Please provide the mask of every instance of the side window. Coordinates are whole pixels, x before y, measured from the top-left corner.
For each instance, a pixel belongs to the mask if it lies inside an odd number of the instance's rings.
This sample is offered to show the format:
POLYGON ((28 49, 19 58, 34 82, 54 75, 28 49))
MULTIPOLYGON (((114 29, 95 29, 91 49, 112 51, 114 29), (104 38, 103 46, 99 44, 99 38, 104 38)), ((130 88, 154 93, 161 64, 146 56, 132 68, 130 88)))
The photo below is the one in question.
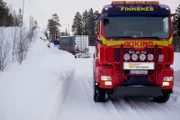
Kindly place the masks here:
POLYGON ((96 23, 96 28, 97 26, 96 31, 97 32, 100 34, 100 22, 98 20, 96 23))
POLYGON ((163 32, 167 34, 169 33, 169 18, 167 17, 163 19, 163 32))

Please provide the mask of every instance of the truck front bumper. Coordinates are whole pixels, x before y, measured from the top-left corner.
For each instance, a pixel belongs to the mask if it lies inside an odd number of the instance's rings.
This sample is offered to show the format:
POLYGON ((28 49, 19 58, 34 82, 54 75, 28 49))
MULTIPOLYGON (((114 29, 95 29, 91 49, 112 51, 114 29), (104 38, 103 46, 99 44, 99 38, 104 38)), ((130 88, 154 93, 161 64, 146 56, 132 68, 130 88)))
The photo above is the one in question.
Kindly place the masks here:
POLYGON ((109 91, 109 96, 114 97, 112 98, 116 98, 123 97, 121 98, 132 97, 139 97, 137 98, 141 97, 146 98, 150 97, 148 98, 153 98, 163 94, 163 91, 161 87, 155 86, 117 86, 119 87, 115 87, 110 93, 109 91))
POLYGON ((156 74, 148 74, 144 75, 136 74, 129 74, 129 72, 122 71, 122 74, 117 74, 113 68, 108 66, 106 67, 98 67, 95 72, 95 80, 100 84, 100 88, 107 89, 113 89, 114 87, 121 86, 131 86, 135 85, 150 86, 157 86, 164 90, 166 90, 173 89, 174 83, 174 70, 171 68, 165 68, 160 72, 159 72, 156 74), (105 85, 106 80, 101 80, 101 76, 111 77, 111 80, 107 81, 112 83, 112 85, 105 85), (173 79, 170 79, 171 78, 173 79))

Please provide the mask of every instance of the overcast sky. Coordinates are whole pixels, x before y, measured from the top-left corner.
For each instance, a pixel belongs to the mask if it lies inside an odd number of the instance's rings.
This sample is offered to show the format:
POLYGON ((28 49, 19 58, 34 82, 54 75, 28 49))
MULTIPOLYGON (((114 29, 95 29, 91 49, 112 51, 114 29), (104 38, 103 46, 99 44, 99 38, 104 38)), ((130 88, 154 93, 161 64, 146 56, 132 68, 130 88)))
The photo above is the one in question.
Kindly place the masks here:
MULTIPOLYGON (((57 13, 59 15, 61 24, 62 24, 61 31, 64 31, 66 27, 67 29, 68 27, 68 23, 69 25, 70 32, 71 30, 72 22, 75 14, 77 11, 81 12, 85 10, 86 9, 92 8, 95 10, 101 11, 102 7, 106 4, 112 3, 110 2, 113 0, 25 0, 25 10, 24 19, 26 23, 27 24, 28 24, 29 16, 32 15, 38 22, 39 26, 43 29, 45 29, 47 24, 47 20, 51 17, 53 13, 57 13)), ((180 0, 159 0, 160 2, 160 3, 169 5, 172 10, 173 13, 180 3, 180 0)), ((19 8, 22 8, 22 1, 24 0, 3 0, 15 10, 18 11, 19 8)))

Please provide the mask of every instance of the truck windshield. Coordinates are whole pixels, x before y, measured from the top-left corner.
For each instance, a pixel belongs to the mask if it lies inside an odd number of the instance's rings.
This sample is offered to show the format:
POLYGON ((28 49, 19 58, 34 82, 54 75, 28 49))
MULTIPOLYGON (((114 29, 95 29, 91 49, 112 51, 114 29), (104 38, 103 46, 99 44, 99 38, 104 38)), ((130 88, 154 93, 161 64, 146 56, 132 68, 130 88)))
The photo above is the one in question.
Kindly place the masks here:
POLYGON ((170 26, 169 17, 149 17, 145 16, 131 17, 121 17, 117 16, 119 17, 108 17, 105 19, 104 20, 104 36, 108 38, 128 38, 128 37, 131 38, 168 38, 170 33, 170 26))

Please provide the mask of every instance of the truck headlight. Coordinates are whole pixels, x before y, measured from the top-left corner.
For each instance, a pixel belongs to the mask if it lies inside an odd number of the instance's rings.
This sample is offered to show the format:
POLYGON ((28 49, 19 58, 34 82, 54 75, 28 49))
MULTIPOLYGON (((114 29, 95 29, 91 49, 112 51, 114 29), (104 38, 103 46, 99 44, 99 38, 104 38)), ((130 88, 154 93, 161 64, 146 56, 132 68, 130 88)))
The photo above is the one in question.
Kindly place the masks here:
POLYGON ((138 55, 137 54, 133 54, 132 56, 132 60, 136 61, 137 59, 138 61, 138 55))
POLYGON ((168 82, 163 82, 163 86, 162 84, 163 87, 170 86, 170 83, 168 82))
POLYGON ((130 55, 126 53, 125 55, 124 53, 124 60, 128 61, 129 59, 130 61, 130 55))
POLYGON ((142 62, 143 61, 146 59, 146 55, 144 54, 140 54, 139 58, 142 62))
POLYGON ((101 76, 101 80, 104 81, 112 80, 111 76, 101 76))
POLYGON ((147 58, 150 62, 151 61, 154 59, 154 55, 152 54, 148 54, 147 58))
POLYGON ((112 85, 112 82, 111 81, 107 81, 106 80, 105 85, 110 86, 112 85))

